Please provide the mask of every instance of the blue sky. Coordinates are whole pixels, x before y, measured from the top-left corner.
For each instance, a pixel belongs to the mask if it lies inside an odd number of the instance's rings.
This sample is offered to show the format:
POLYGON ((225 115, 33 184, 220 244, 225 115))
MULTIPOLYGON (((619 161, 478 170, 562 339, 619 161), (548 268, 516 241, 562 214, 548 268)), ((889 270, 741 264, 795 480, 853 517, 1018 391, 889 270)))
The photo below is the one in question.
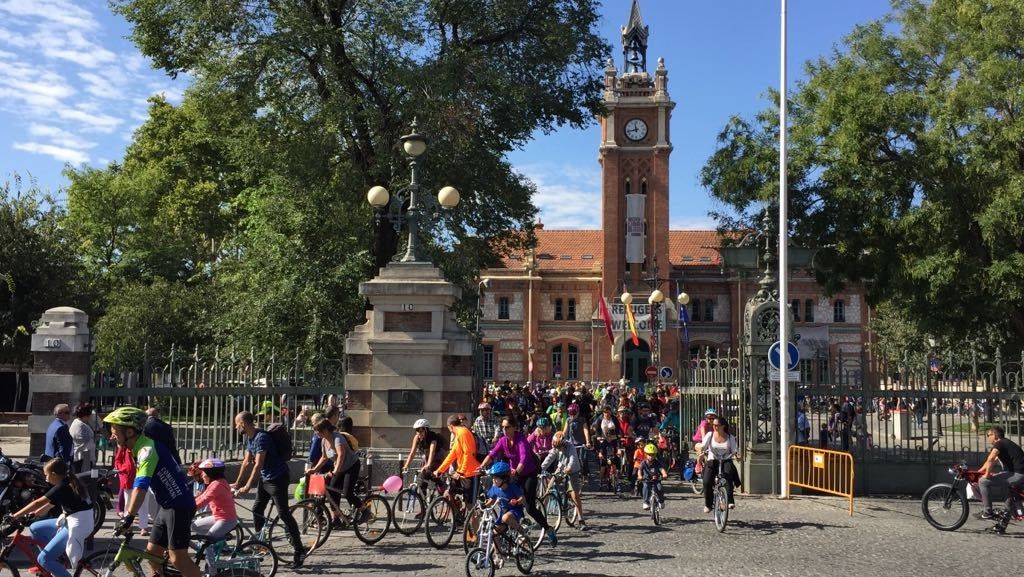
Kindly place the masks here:
MULTIPOLYGON (((126 37, 130 31, 126 22, 110 13, 106 0, 0 0, 0 172, 6 181, 14 171, 34 176, 42 187, 55 190, 67 184, 61 173, 64 164, 101 166, 121 158, 133 131, 146 119, 146 98, 161 92, 172 102, 179 102, 188 79, 173 80, 153 68, 126 37)), ((677 103, 672 120, 674 150, 670 167, 671 221, 673 229, 711 228, 712 201, 699 184, 699 169, 714 150, 716 136, 732 114, 749 116, 766 106, 765 91, 779 83, 779 0, 641 0, 641 14, 650 27, 649 66, 662 56, 669 71, 669 94, 677 103)), ((546 228, 599 228, 600 170, 597 161, 597 122, 583 131, 564 128, 550 135, 539 134, 521 150, 510 155, 511 163, 538 184, 539 193, 535 200, 546 228)), ((890 10, 889 0, 789 0, 789 88, 802 76, 804 61, 829 53, 854 26, 883 16, 890 10)), ((612 58, 621 70, 620 28, 628 19, 631 0, 605 0, 600 30, 613 46, 612 58)))

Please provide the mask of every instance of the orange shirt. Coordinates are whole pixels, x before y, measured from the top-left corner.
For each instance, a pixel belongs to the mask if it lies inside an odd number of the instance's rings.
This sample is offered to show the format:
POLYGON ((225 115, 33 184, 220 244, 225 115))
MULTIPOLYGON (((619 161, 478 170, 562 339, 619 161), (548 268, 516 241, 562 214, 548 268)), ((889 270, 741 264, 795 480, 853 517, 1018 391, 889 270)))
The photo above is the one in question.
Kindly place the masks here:
POLYGON ((437 468, 435 474, 439 475, 443 473, 454 463, 456 464, 456 472, 465 477, 475 477, 481 464, 476 458, 476 444, 472 431, 464 426, 456 426, 454 430, 454 438, 449 453, 437 468))

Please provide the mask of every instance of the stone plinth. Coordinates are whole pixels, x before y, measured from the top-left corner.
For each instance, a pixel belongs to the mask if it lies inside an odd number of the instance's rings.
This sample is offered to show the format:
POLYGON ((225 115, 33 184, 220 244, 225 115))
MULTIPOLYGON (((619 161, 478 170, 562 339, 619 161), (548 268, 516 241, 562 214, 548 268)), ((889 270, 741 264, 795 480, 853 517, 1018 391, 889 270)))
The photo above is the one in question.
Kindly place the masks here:
POLYGON ((92 347, 87 314, 80 310, 70 307, 56 307, 43 313, 31 338, 31 350, 33 354, 33 370, 30 378, 28 427, 30 435, 30 455, 37 456, 43 453, 46 430, 54 418, 53 409, 55 405, 63 403, 72 407, 83 398, 89 381, 90 358, 92 347))
POLYGON ((347 365, 346 390, 349 396, 349 415, 353 418, 359 440, 375 448, 391 447, 406 448, 410 445, 413 422, 425 417, 433 427, 442 427, 449 413, 470 411, 474 361, 474 342, 471 333, 457 323, 450 308, 461 295, 461 289, 446 281, 439 269, 428 263, 396 263, 382 269, 376 278, 360 284, 359 292, 370 301, 372 308, 367 314, 367 322, 355 328, 346 340, 347 365))

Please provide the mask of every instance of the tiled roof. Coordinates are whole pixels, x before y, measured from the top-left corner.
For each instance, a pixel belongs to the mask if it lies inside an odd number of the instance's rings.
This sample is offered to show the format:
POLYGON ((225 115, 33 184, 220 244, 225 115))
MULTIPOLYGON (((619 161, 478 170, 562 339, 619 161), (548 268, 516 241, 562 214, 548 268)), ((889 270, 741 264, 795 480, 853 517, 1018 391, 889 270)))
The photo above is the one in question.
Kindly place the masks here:
MULTIPOLYGON (((537 266, 539 270, 570 270, 575 271, 600 269, 603 257, 603 230, 553 230, 537 229, 535 233, 538 243, 535 251, 537 266)), ((718 251, 713 248, 721 244, 720 238, 717 232, 712 230, 681 230, 669 232, 669 260, 673 266, 709 266, 721 264, 718 251)), ((517 252, 502 258, 503 268, 519 270, 524 268, 527 252, 517 252)))

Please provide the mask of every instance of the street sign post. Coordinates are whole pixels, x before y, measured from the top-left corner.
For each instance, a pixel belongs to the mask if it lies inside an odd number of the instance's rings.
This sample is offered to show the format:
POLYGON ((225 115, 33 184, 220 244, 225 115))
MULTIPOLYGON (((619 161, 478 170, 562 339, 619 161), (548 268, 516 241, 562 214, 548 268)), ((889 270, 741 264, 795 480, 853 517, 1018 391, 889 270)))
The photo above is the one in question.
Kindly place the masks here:
MULTIPOLYGON (((768 374, 768 379, 771 381, 780 381, 781 375, 779 369, 769 369, 768 374)), ((800 382, 800 371, 787 371, 787 381, 792 382, 800 382)))
POLYGON ((651 365, 645 369, 645 374, 648 380, 652 381, 657 378, 658 374, 658 367, 651 365))
MULTIPOLYGON (((781 342, 777 341, 771 345, 769 352, 769 362, 772 367, 777 370, 781 370, 781 342)), ((787 350, 788 362, 787 369, 791 371, 797 368, 799 361, 799 351, 794 343, 788 342, 787 350)))

